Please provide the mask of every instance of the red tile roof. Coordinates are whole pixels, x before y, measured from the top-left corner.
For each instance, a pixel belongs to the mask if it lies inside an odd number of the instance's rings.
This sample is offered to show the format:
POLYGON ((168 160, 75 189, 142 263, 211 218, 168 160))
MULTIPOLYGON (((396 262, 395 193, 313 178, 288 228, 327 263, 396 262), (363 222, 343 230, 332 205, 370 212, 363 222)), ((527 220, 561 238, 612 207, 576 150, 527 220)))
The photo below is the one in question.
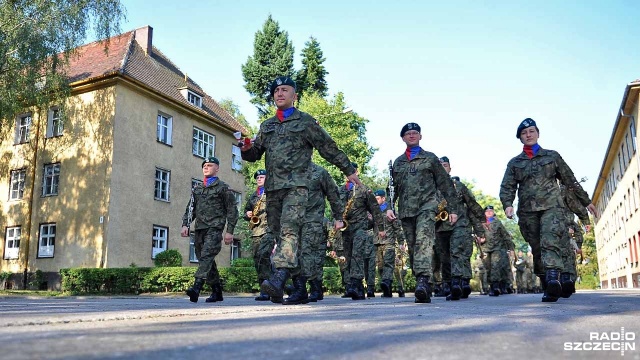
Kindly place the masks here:
POLYGON ((76 49, 76 53, 71 57, 67 73, 71 82, 88 81, 115 73, 132 78, 146 85, 162 94, 191 108, 212 117, 218 122, 231 128, 247 134, 247 130, 212 98, 196 83, 190 78, 185 79, 185 74, 159 50, 153 46, 151 51, 148 55, 136 40, 136 31, 144 30, 145 28, 127 32, 110 38, 106 53, 104 43, 96 42, 84 45, 76 49), (185 87, 203 96, 202 109, 190 104, 178 89, 185 87))

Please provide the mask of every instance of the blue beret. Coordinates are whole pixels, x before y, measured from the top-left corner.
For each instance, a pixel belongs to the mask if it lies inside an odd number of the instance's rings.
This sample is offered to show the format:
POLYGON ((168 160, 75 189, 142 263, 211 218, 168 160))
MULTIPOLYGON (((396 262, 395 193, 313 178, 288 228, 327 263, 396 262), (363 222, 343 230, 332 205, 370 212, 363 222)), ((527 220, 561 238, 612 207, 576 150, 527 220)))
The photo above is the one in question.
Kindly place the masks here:
POLYGON ((204 167, 205 164, 208 163, 213 163, 217 165, 219 165, 219 160, 215 157, 208 157, 204 159, 201 166, 204 167))
POLYGON ((450 163, 449 158, 446 156, 442 156, 444 157, 440 157, 439 160, 441 163, 446 162, 446 163, 450 163))
POLYGON ((259 176, 263 175, 266 176, 266 170, 262 169, 257 170, 254 174, 254 179, 255 179, 259 176))
POLYGON ((526 118, 519 124, 516 135, 516 138, 520 139, 520 133, 525 129, 529 127, 535 127, 539 134, 539 130, 534 120, 530 118, 526 118))
POLYGON ((484 210, 486 210, 484 211, 491 209, 489 210, 494 210, 494 207, 491 205, 487 205, 484 210))
POLYGON ((421 130, 420 126, 416 123, 407 123, 406 126, 405 124, 401 130, 401 132, 400 134, 402 138, 406 132, 410 130, 415 130, 419 132, 421 132, 421 130))
POLYGON ((386 193, 385 190, 381 189, 379 189, 374 192, 374 196, 377 196, 386 197, 386 193))
POLYGON ((272 97, 277 87, 283 85, 287 85, 292 86, 297 91, 297 87, 295 82, 291 77, 287 76, 281 76, 277 78, 271 83, 270 89, 270 93, 272 97))

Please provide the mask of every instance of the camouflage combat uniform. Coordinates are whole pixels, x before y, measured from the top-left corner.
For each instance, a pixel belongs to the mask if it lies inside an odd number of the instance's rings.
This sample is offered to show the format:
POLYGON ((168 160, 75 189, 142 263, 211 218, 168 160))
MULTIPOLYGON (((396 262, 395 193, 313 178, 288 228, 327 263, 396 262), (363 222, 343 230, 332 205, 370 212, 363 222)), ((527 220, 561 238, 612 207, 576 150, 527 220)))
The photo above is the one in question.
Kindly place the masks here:
POLYGON ((245 214, 250 211, 253 212, 253 216, 259 218, 259 223, 251 228, 251 233, 252 251, 254 263, 258 277, 258 285, 271 276, 271 263, 270 258, 274 245, 274 241, 273 237, 269 232, 266 215, 266 196, 263 191, 260 195, 260 189, 256 189, 248 198, 244 208, 244 219, 250 222, 250 218, 245 214))
POLYGON ((326 229, 327 225, 324 224, 325 198, 327 198, 331 207, 334 220, 342 220, 343 205, 340 200, 336 183, 327 171, 319 165, 312 163, 309 180, 307 184, 309 191, 305 218, 302 233, 302 255, 301 259, 302 273, 309 281, 318 280, 322 281, 323 275, 323 267, 326 254, 326 229))
POLYGON ((396 191, 392 204, 397 200, 398 217, 402 222, 402 226, 409 248, 410 266, 416 277, 430 277, 433 272, 432 261, 435 238, 435 219, 438 202, 436 191, 441 191, 451 209, 457 210, 459 206, 452 181, 435 154, 422 149, 410 161, 404 153, 395 160, 393 166, 393 180, 396 191))
POLYGON ((576 251, 582 248, 583 236, 582 226, 575 222, 575 218, 574 214, 577 215, 580 221, 584 225, 590 225, 590 221, 588 212, 585 207, 581 206, 574 192, 567 190, 566 186, 561 185, 561 194, 565 205, 564 212, 566 218, 568 229, 573 230, 573 234, 566 233, 564 244, 566 245, 563 249, 563 261, 564 267, 563 272, 570 273, 572 281, 575 281, 577 277, 576 251))
POLYGON ((530 160, 524 151, 509 161, 502 181, 500 193, 500 198, 504 208, 512 207, 517 192, 519 201, 518 208, 519 227, 524 238, 531 247, 534 258, 534 270, 537 275, 544 276, 546 270, 563 270, 562 251, 562 238, 567 231, 566 223, 562 214, 563 202, 557 180, 558 179, 568 186, 568 190, 573 191, 580 204, 584 207, 588 206, 591 202, 587 194, 576 180, 570 168, 556 151, 540 148, 536 154, 530 160))
POLYGON ((293 277, 300 274, 300 265, 298 257, 300 242, 300 234, 304 222, 308 193, 307 183, 309 176, 312 152, 315 147, 323 158, 339 168, 347 177, 356 171, 348 158, 337 146, 335 142, 319 124, 308 114, 295 109, 290 116, 281 121, 275 115, 262 123, 252 148, 241 152, 243 160, 254 162, 258 160, 265 154, 266 178, 265 188, 267 195, 267 217, 271 233, 276 237, 278 245, 274 258, 274 264, 277 269, 287 269, 293 277))
POLYGON ((489 286, 488 282, 487 273, 484 263, 484 258, 477 257, 473 263, 473 270, 478 287, 481 294, 483 294, 488 290, 489 286))
MULTIPOLYGON (((227 233, 233 234, 238 218, 238 211, 234 195, 229 189, 228 185, 219 179, 207 186, 200 184, 196 185, 193 190, 193 219, 195 219, 195 254, 198 260, 198 268, 195 274, 195 279, 200 279, 212 286, 220 285, 220 277, 214 257, 220 252, 222 244, 222 233, 225 228, 227 233)), ((191 203, 190 199, 182 219, 182 226, 188 227, 189 210, 191 203)))
POLYGON ((507 231, 500 220, 494 217, 494 220, 486 223, 485 234, 485 242, 481 245, 483 253, 485 253, 485 267, 488 274, 488 279, 491 284, 498 282, 504 281, 504 263, 508 263, 508 259, 507 250, 514 247, 511 236, 507 231))
POLYGON ((376 250, 376 263, 379 277, 381 281, 387 280, 392 281, 396 259, 396 246, 405 243, 400 220, 397 219, 392 221, 386 218, 387 203, 384 203, 377 208, 379 208, 384 218, 384 229, 379 229, 374 226, 374 243, 376 250), (386 236, 382 239, 376 234, 380 231, 386 231, 386 236))

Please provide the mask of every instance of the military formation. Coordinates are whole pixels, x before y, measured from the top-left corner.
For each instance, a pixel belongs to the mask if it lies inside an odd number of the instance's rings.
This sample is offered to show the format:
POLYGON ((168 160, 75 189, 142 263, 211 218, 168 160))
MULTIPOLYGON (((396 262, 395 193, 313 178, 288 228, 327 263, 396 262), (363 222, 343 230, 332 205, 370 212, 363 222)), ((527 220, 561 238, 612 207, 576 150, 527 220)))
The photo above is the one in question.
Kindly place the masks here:
MULTIPOLYGON (((313 117, 295 108, 296 84, 290 77, 278 77, 271 85, 270 91, 277 108, 276 114, 262 123, 254 140, 245 139, 239 144, 243 160, 254 162, 264 157, 266 167, 253 175, 258 185, 245 204, 243 218, 249 222, 254 262, 260 293, 254 300, 294 305, 324 300, 323 267, 326 255, 336 260, 340 270, 345 297, 357 301, 376 296, 376 285, 382 291, 381 297, 405 296, 406 278, 409 268, 415 279, 414 303, 430 303, 433 296, 444 296, 448 302, 467 299, 471 292, 471 281, 474 276, 480 292, 493 297, 513 293, 543 292, 542 302, 554 302, 575 292, 576 254, 580 254, 583 225, 589 226, 588 211, 595 215, 595 208, 568 166, 557 152, 538 146, 539 128, 534 120, 526 119, 519 124, 516 136, 524 145, 523 151, 508 163, 500 188, 500 200, 507 216, 513 219, 516 196, 518 204, 518 226, 530 249, 516 252, 513 239, 495 213, 493 205, 480 206, 469 189, 456 177, 450 177, 451 163, 447 156, 439 157, 421 147, 421 127, 416 123, 405 124, 399 132, 407 150, 389 164, 389 182, 386 189, 370 189, 359 180, 358 168, 313 117), (326 170, 310 160, 314 149, 326 160, 340 169, 346 181, 338 186, 326 170), (325 203, 330 204, 331 220, 325 217, 325 203), (289 279, 293 284, 285 299, 285 287, 289 279), (471 262, 474 244, 478 256, 471 262)), ((216 177, 219 161, 212 157, 202 161, 204 182, 194 187, 182 221, 182 236, 188 236, 191 223, 195 221, 195 248, 199 263, 193 285, 187 291, 190 301, 197 302, 204 283, 208 283, 213 290, 206 302, 223 301, 222 287, 214 258, 219 253, 222 241, 231 243, 238 215, 234 198, 227 185, 216 177)))

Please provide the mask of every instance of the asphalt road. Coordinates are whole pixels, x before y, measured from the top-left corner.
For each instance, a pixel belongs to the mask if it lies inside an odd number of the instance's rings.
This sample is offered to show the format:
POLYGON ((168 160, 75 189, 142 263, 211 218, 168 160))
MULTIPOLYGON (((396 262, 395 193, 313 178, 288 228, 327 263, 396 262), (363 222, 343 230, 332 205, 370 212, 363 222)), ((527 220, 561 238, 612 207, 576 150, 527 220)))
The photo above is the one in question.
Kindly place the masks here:
POLYGON ((434 298, 432 304, 413 304, 412 293, 406 298, 384 299, 380 297, 359 301, 330 296, 315 304, 291 306, 254 301, 252 296, 226 296, 223 302, 207 304, 203 298, 195 305, 185 296, 85 297, 40 298, 12 296, 0 297, 0 359, 288 359, 558 359, 640 359, 640 291, 621 290, 582 292, 553 304, 539 302, 541 295, 509 295, 493 298, 473 294, 466 300, 447 302, 442 298, 434 298))

